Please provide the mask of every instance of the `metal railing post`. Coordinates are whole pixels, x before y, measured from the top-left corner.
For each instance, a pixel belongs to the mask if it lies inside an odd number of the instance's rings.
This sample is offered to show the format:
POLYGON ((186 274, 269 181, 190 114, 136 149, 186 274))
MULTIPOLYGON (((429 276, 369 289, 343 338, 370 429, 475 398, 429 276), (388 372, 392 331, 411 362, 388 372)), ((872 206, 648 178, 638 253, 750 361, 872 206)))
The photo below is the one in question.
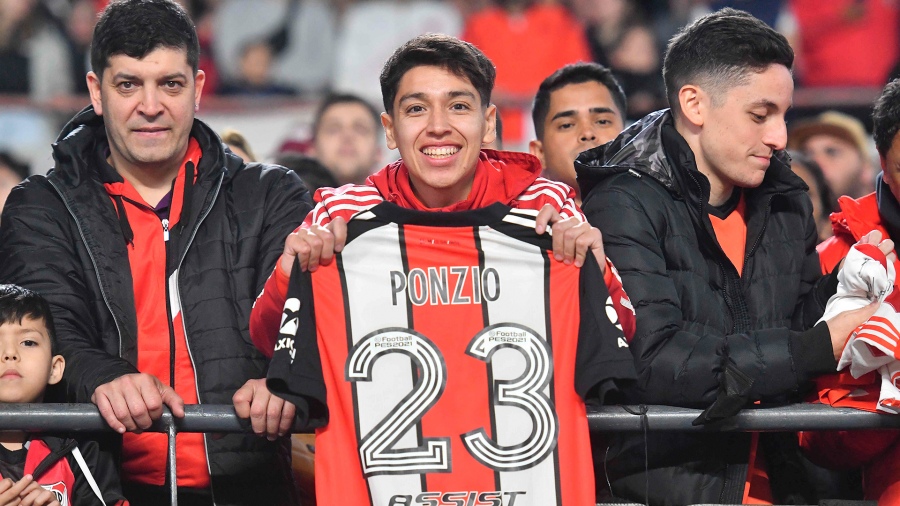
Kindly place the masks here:
POLYGON ((170 489, 170 502, 172 506, 177 506, 178 502, 177 485, 177 470, 176 447, 176 440, 177 430, 174 416, 168 408, 164 408, 164 412, 162 418, 165 422, 168 436, 169 487, 170 489))

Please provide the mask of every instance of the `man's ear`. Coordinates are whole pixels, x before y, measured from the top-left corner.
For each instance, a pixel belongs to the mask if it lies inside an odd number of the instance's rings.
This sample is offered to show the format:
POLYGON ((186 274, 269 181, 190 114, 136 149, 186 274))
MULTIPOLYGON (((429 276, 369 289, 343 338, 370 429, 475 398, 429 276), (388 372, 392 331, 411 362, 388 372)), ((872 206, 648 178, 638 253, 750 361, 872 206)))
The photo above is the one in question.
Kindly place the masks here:
POLYGON ((194 90, 195 112, 199 111, 199 106, 205 82, 205 72, 202 70, 198 70, 195 76, 194 90))
POLYGON ((703 126, 709 106, 709 97, 707 93, 697 85, 689 84, 682 86, 678 93, 678 99, 682 117, 688 122, 694 126, 699 127, 703 126))
POLYGON ((538 158, 540 161, 542 168, 546 168, 546 164, 544 159, 544 155, 543 146, 541 141, 536 139, 529 142, 529 153, 538 158))
POLYGON ((386 112, 381 113, 381 122, 383 126, 385 132, 387 148, 392 150, 398 147, 395 137, 393 127, 393 121, 390 115, 386 112))
POLYGON ((96 114, 102 116, 102 107, 101 92, 102 84, 101 79, 95 72, 91 71, 86 74, 86 81, 92 105, 96 114))
POLYGON ((51 369, 48 384, 53 385, 58 383, 62 379, 65 367, 65 361, 62 355, 54 355, 51 360, 51 369))
POLYGON ((485 133, 482 140, 482 146, 484 146, 493 143, 496 139, 496 118, 497 108, 495 104, 490 104, 486 109, 484 119, 485 117, 486 126, 485 133))

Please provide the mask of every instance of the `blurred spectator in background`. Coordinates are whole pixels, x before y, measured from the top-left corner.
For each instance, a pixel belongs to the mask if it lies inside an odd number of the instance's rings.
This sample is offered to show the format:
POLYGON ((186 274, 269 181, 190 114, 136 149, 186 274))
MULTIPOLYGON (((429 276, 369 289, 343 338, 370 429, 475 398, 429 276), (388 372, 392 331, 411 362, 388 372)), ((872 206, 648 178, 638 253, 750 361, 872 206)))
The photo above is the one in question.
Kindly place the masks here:
POLYGON ((810 157, 820 166, 836 198, 844 195, 857 198, 874 191, 875 169, 869 154, 869 140, 862 123, 854 117, 835 111, 827 111, 817 116, 797 121, 789 131, 788 149, 798 150, 810 157))
POLYGON ((28 94, 31 99, 42 101, 70 93, 73 87, 71 74, 59 71, 69 67, 69 53, 65 37, 55 24, 52 16, 43 3, 36 0, 0 0, 0 93, 28 94))
POLYGON ((836 210, 836 198, 828 184, 821 168, 813 159, 798 151, 789 151, 792 171, 800 177, 809 187, 808 191, 813 207, 813 217, 815 221, 820 241, 824 241, 833 235, 830 214, 836 210))
POLYGON ((661 59, 655 34, 645 19, 640 6, 636 0, 574 0, 576 16, 587 25, 586 32, 593 60, 611 69, 628 94, 628 111, 632 118, 639 118, 652 111, 665 106, 665 91, 660 72, 661 59))
POLYGON ((247 140, 241 132, 233 129, 227 129, 222 132, 221 136, 222 140, 233 153, 240 157, 246 162, 254 162, 258 161, 247 140))
POLYGON ((579 63, 565 66, 543 80, 535 97, 532 113, 537 139, 530 142, 528 151, 540 159, 545 177, 566 183, 576 190, 576 203, 581 203, 580 189, 576 181, 574 162, 580 153, 613 140, 623 130, 626 107, 625 94, 609 69, 595 63, 579 63))
POLYGON ((786 0, 704 0, 696 4, 705 4, 710 12, 719 10, 726 7, 730 7, 743 10, 749 13, 777 30, 777 26, 786 0))
POLYGON ((304 93, 316 93, 327 89, 331 83, 334 56, 335 14, 330 5, 322 0, 219 0, 212 19, 212 49, 221 81, 240 81, 242 58, 249 44, 267 40, 272 52, 271 71, 271 81, 304 93))
POLYGON ((416 36, 428 33, 439 33, 458 37, 462 30, 463 20, 458 10, 448 2, 436 0, 364 0, 350 4, 345 11, 337 41, 333 87, 336 92, 357 94, 371 103, 381 103, 379 77, 384 63, 397 47, 416 36))
POLYGON ((506 129, 505 140, 508 145, 518 145, 525 141, 528 130, 526 108, 544 78, 564 65, 581 61, 591 61, 590 49, 584 34, 584 28, 563 5, 555 1, 515 0, 496 0, 492 6, 470 16, 466 23, 462 38, 478 47, 495 64, 497 73, 494 95, 498 106, 503 109, 506 129))
POLYGON ((282 166, 296 173, 306 185, 311 193, 322 187, 327 187, 331 188, 338 187, 339 183, 330 170, 318 160, 313 157, 297 153, 284 153, 277 156, 273 161, 274 164, 282 166))
POLYGON ((69 65, 72 84, 71 93, 87 95, 88 89, 84 77, 90 70, 89 53, 93 30, 97 19, 97 11, 93 0, 76 0, 71 4, 71 8, 67 13, 65 20, 66 37, 69 51, 69 65))
POLYGON ((296 90, 273 81, 272 70, 273 60, 275 55, 271 44, 266 40, 256 40, 246 43, 241 51, 240 58, 239 71, 237 76, 224 82, 219 89, 219 93, 225 95, 283 96, 289 96, 296 95, 296 90))
POLYGON ((327 97, 321 104, 314 119, 313 130, 313 142, 309 154, 316 158, 331 171, 339 185, 350 183, 360 184, 379 167, 381 158, 380 139, 382 132, 379 114, 373 106, 360 97, 352 94, 337 94, 327 97))
POLYGON ((4 151, 0 153, 0 211, 2 211, 7 198, 13 187, 29 176, 29 168, 26 164, 19 161, 9 153, 4 151))
POLYGON ((900 53, 898 41, 898 29, 900 25, 900 2, 885 0, 790 0, 790 7, 796 20, 800 41, 798 49, 798 77, 802 86, 883 86, 900 53))

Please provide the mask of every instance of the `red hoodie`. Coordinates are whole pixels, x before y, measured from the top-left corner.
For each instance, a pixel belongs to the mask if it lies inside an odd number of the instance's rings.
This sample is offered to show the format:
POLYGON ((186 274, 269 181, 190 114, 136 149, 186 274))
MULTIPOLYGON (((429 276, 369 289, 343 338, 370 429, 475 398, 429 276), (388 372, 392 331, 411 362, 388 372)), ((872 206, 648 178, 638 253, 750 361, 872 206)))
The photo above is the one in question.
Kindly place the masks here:
MULTIPOLYGON (((351 217, 384 201, 391 202, 403 208, 436 212, 450 212, 477 209, 499 202, 514 208, 537 211, 549 204, 564 218, 574 217, 584 222, 584 216, 574 201, 575 191, 567 185, 539 177, 541 166, 539 160, 530 154, 488 150, 482 150, 475 172, 472 189, 467 199, 443 208, 429 208, 419 201, 411 188, 408 171, 401 159, 369 177, 364 185, 346 185, 339 188, 320 188, 315 195, 316 206, 307 216, 300 228, 309 228, 313 223, 323 226, 339 215, 348 222, 351 217)), ((270 358, 273 354, 290 276, 281 270, 279 261, 253 307, 250 323, 251 338, 258 349, 270 358)), ((624 333, 629 339, 634 335, 635 321, 632 305, 611 262, 607 259, 607 267, 604 279, 624 333)))

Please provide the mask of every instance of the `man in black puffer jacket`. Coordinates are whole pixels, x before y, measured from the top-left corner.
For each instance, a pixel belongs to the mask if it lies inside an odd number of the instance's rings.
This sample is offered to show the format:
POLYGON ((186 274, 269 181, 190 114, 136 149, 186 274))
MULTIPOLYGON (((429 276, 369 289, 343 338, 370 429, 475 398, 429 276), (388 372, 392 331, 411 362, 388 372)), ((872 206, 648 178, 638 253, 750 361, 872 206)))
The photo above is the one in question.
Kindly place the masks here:
POLYGON ((292 504, 288 438, 284 436, 294 417, 294 408, 264 388, 268 361, 252 344, 248 331, 250 310, 282 251, 285 238, 312 208, 308 193, 297 175, 281 167, 247 164, 225 148, 216 133, 194 117, 205 79, 199 68, 196 30, 182 8, 172 0, 125 0, 110 3, 96 26, 92 48, 92 72, 87 75, 92 105, 71 119, 54 146, 55 168, 46 176, 34 176, 13 190, 0 221, 0 280, 37 290, 49 301, 57 328, 60 351, 68 365, 63 381, 70 401, 95 403, 110 426, 123 434, 123 489, 133 505, 169 504, 165 435, 141 434, 166 404, 178 417, 185 403, 233 404, 239 416, 250 417, 256 434, 219 436, 179 433, 176 458, 179 501, 184 504, 252 505, 292 504))
MULTIPOLYGON (((846 313, 813 328, 837 282, 834 276, 821 277, 815 247, 817 235, 804 182, 792 172, 783 149, 786 142, 785 113, 792 103, 792 51, 785 38, 745 12, 726 9, 697 20, 672 39, 666 54, 664 73, 672 109, 649 114, 610 143, 581 154, 576 163, 587 219, 602 231, 607 254, 617 266, 636 311, 637 327, 631 347, 640 379, 626 402, 707 408, 696 423, 720 422, 753 402, 786 401, 814 376, 836 370, 836 360, 849 333, 875 311, 875 306, 846 313)), ((650 432, 646 441, 640 436, 616 435, 595 459, 604 461, 613 496, 651 504, 736 503, 751 499, 790 500, 807 491, 782 488, 784 480, 797 484, 790 437, 758 437, 748 433, 666 434, 650 432), (771 483, 759 479, 758 469, 768 467, 771 483)))

